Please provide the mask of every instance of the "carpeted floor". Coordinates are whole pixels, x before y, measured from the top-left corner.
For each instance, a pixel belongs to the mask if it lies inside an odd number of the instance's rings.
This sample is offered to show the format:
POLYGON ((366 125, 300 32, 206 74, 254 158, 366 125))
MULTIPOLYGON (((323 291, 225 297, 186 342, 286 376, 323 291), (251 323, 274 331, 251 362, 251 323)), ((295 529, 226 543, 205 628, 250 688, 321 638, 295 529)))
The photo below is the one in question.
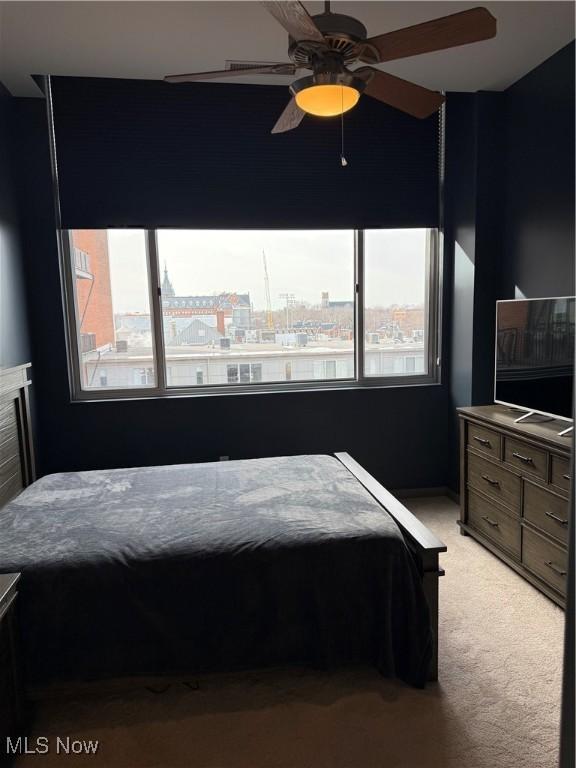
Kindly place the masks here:
POLYGON ((198 679, 198 689, 176 680, 164 693, 155 693, 142 686, 94 686, 74 695, 52 694, 40 700, 33 735, 50 737, 50 753, 20 758, 17 767, 85 766, 113 768, 410 768, 556 768, 563 629, 563 612, 469 537, 461 537, 456 529, 457 506, 444 498, 410 500, 405 503, 449 545, 443 559, 446 575, 441 581, 440 681, 421 692, 382 678, 370 669, 347 670, 332 674, 319 674, 308 671, 269 671, 198 679), (56 737, 99 740, 98 754, 84 757, 56 753, 56 737))

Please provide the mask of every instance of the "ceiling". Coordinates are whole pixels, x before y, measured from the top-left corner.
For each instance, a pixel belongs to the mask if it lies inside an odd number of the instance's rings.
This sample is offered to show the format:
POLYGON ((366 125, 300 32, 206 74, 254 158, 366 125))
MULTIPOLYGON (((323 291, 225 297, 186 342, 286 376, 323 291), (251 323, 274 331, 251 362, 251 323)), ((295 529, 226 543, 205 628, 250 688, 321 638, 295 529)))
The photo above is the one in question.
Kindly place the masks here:
MULTIPOLYGON (((37 96, 41 94, 29 75, 44 74, 155 79, 167 74, 224 68, 226 60, 255 61, 287 61, 287 33, 257 2, 83 2, 48 2, 0 2, 0 79, 12 94, 20 96, 37 96)), ((446 51, 423 55, 381 65, 382 69, 430 88, 454 91, 503 90, 574 39, 574 2, 503 1, 483 3, 498 20, 498 34, 495 39, 446 51)), ((331 10, 358 17, 364 23, 370 36, 474 7, 479 3, 404 0, 400 2, 334 2, 331 10)), ((289 83, 285 78, 254 77, 248 82, 289 83)), ((323 12, 323 2, 305 2, 311 14, 323 12)))

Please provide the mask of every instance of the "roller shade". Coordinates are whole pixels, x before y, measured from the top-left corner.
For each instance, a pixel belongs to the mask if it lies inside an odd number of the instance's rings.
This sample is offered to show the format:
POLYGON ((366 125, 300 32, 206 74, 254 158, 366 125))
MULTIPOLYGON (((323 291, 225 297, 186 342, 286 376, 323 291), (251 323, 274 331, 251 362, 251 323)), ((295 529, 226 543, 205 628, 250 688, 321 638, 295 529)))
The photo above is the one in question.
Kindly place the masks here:
POLYGON ((274 136, 269 132, 289 99, 288 89, 282 86, 199 83, 174 86, 158 81, 55 77, 50 79, 62 225, 66 228, 130 227, 159 228, 347 228, 436 226, 438 222, 438 115, 420 121, 364 96, 357 107, 343 117, 347 168, 340 165, 340 120, 305 117, 298 130, 274 136))

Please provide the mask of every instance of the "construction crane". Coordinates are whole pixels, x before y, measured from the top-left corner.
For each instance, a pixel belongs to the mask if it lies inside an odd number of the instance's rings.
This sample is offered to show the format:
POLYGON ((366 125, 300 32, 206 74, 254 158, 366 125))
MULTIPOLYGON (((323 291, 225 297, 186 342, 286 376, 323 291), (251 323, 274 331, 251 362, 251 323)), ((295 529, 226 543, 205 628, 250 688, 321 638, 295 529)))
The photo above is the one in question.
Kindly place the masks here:
POLYGON ((266 300, 266 322, 268 329, 273 330, 274 326, 273 320, 271 299, 269 277, 265 252, 263 249, 262 253, 263 257, 264 275, 265 286, 266 300))

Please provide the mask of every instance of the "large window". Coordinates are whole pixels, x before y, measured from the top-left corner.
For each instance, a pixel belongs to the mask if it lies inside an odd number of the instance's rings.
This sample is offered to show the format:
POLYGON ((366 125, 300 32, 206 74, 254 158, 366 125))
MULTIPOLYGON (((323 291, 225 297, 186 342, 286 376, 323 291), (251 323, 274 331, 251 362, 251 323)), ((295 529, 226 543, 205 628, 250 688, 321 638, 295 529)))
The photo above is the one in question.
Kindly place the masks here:
POLYGON ((177 393, 336 386, 425 383, 437 380, 438 288, 436 231, 422 229, 338 231, 120 230, 72 230, 63 238, 73 394, 79 398, 177 393))

